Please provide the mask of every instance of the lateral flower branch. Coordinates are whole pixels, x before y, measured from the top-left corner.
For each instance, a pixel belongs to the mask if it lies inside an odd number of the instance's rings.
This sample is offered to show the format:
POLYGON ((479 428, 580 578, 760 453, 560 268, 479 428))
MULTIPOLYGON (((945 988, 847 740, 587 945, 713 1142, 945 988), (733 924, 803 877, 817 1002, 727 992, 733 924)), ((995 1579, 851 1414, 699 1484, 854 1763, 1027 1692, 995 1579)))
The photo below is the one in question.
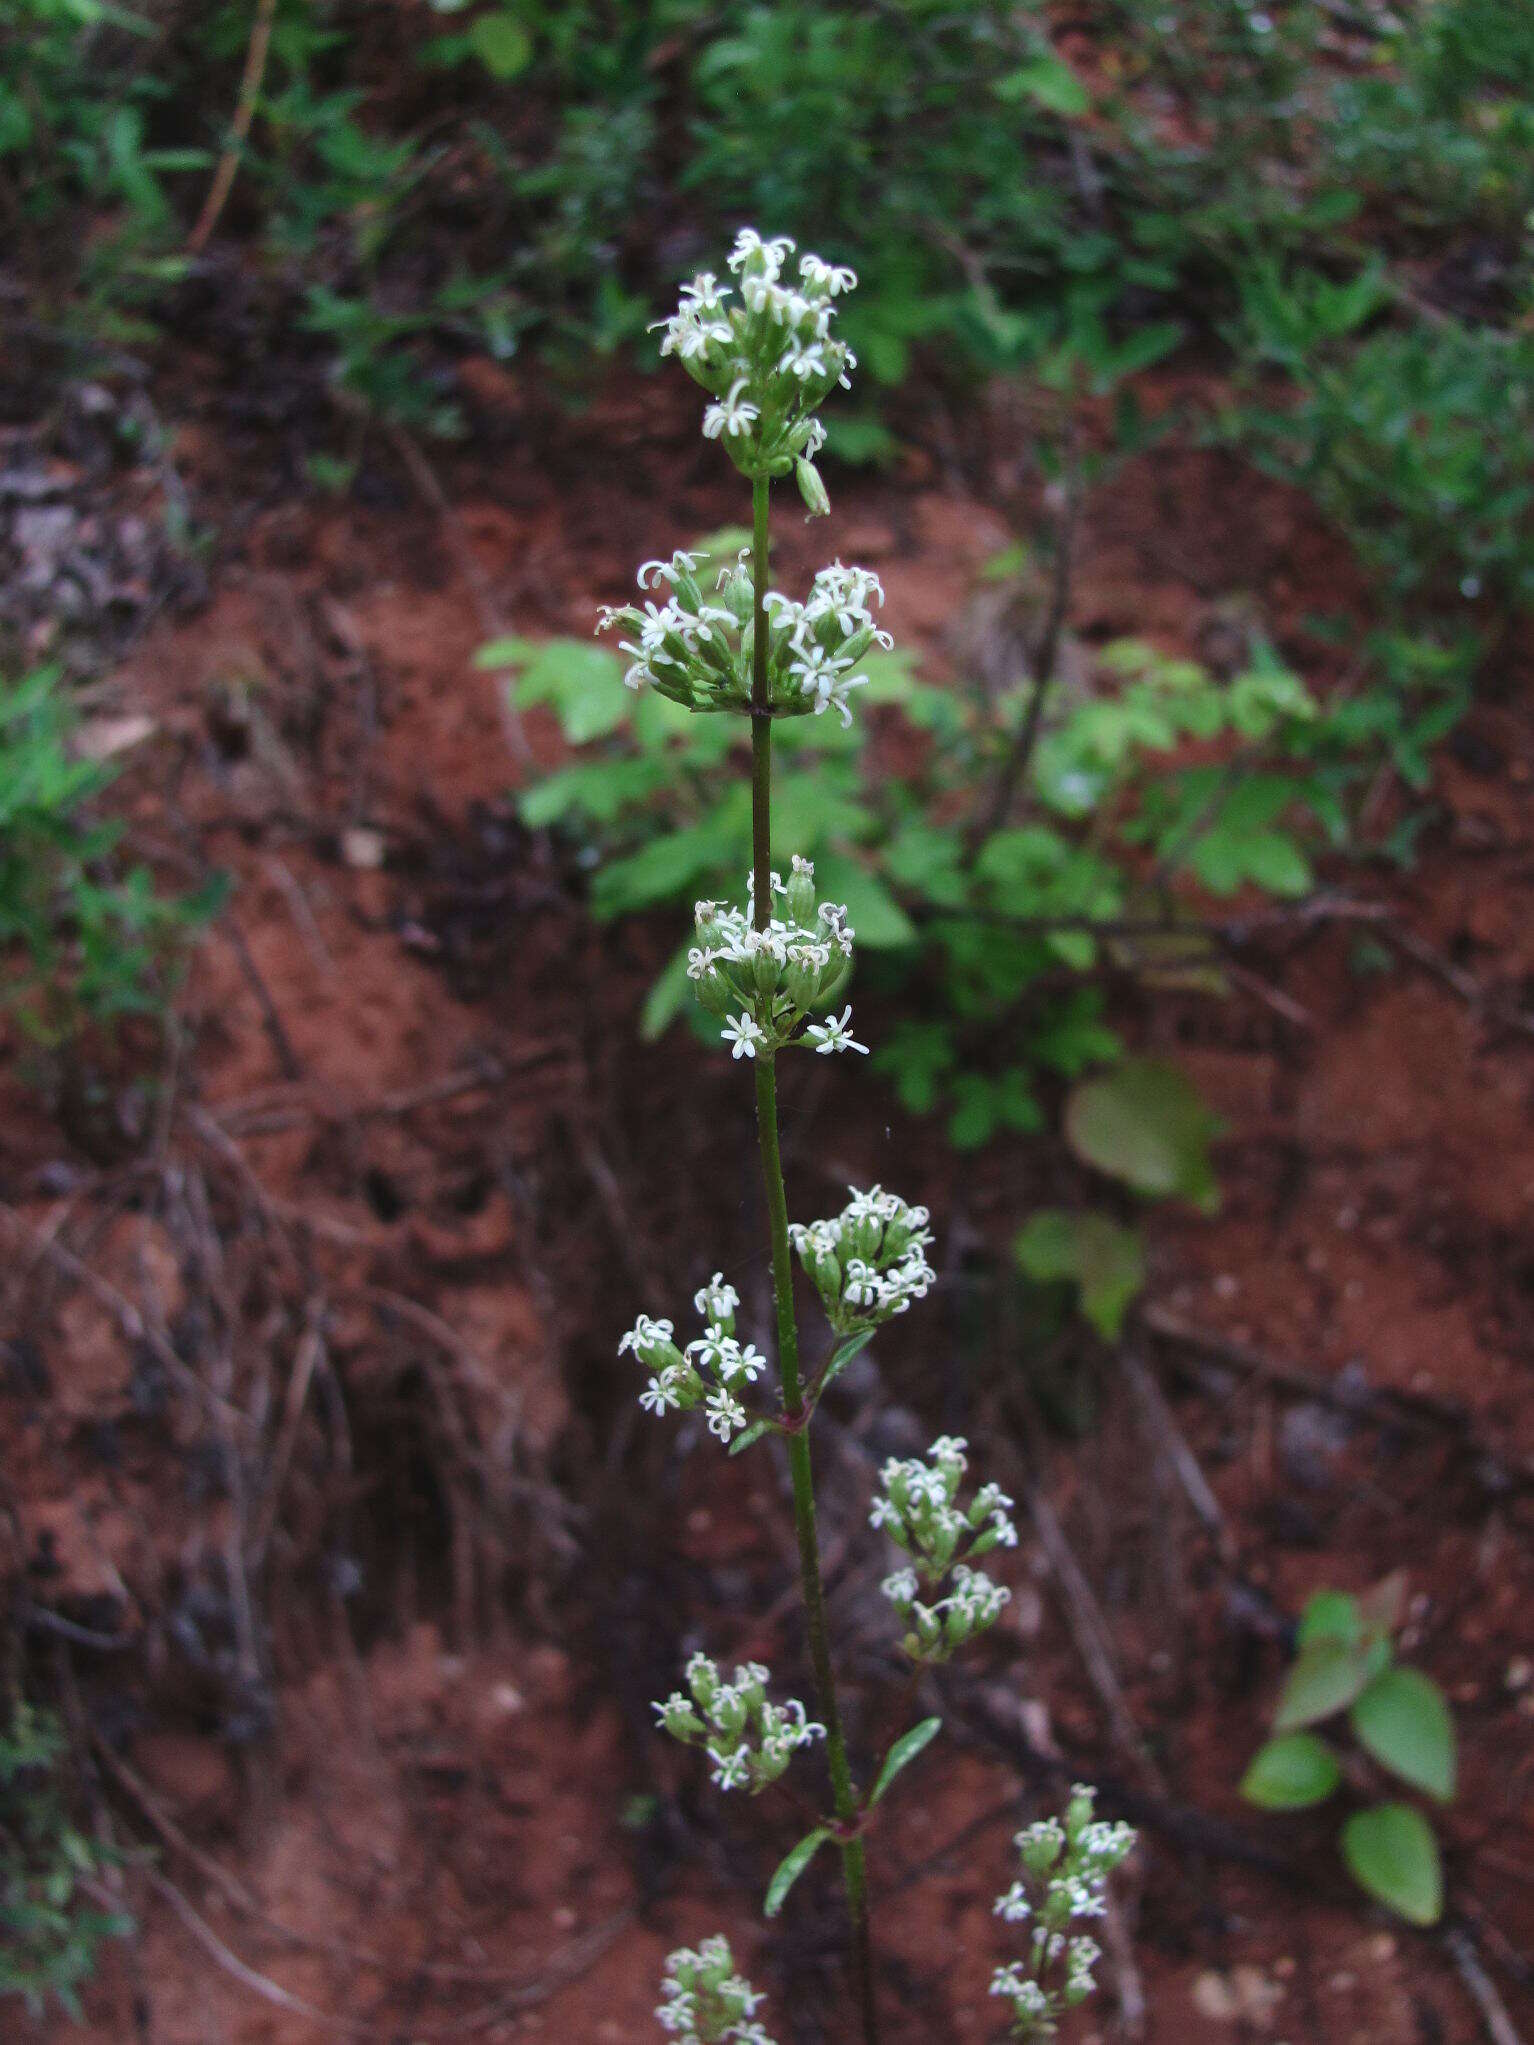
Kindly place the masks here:
MULTIPOLYGON (((639 1403, 655 1417, 702 1411, 710 1433, 735 1454, 768 1434, 780 1439, 788 1461, 816 1718, 797 1699, 773 1703, 766 1668, 746 1663, 728 1681, 706 1653, 692 1656, 681 1687, 654 1706, 661 1730, 706 1754, 716 1787, 758 1794, 773 1786, 806 1747, 824 1750, 831 1809, 779 1866, 765 1901, 771 1916, 823 1844, 838 1849, 849 1921, 851 1981, 864 2045, 879 2039, 865 1838, 875 1806, 940 1728, 929 1718, 897 1738, 865 1792, 854 1781, 840 1706, 822 1583, 810 1426, 823 1393, 877 1329, 931 1289, 929 1213, 878 1186, 851 1194, 839 1215, 790 1223, 778 1135, 777 1060, 782 1051, 865 1054, 845 999, 857 937, 844 906, 820 897, 811 863, 793 854, 784 875, 772 861, 773 726, 780 718, 836 712, 849 724, 863 656, 892 642, 875 618, 885 593, 872 571, 838 562, 819 571, 803 601, 768 586, 770 485, 792 477, 812 517, 831 508, 815 460, 826 438, 817 410, 855 365, 834 327, 836 300, 856 286, 854 273, 776 239, 743 229, 727 262, 731 281, 698 275, 663 328, 661 345, 709 394, 701 425, 752 486, 752 545, 706 589, 689 552, 642 564, 639 603, 603 611, 598 629, 621 632, 629 688, 650 689, 698 713, 740 715, 750 722, 752 757, 752 856, 742 904, 698 902, 687 975, 733 1059, 752 1068, 775 1301, 777 1411, 752 1413, 747 1404, 770 1361, 736 1332, 737 1290, 718 1272, 693 1298, 703 1332, 681 1344, 673 1320, 642 1312, 618 1345, 645 1373, 639 1403), (793 1278, 798 1257, 838 1342, 810 1384, 802 1377, 793 1278)), ((885 1588, 914 1662, 942 1661, 997 1618, 1009 1593, 972 1566, 983 1553, 1016 1540, 1003 1495, 989 1484, 960 1506, 965 1444, 941 1439, 925 1461, 888 1464, 871 1517, 909 1557, 885 1588)), ((760 1999, 736 1971, 726 1942, 672 1955, 658 2020, 687 2045, 717 2038, 772 2045, 753 2013, 760 1999)))

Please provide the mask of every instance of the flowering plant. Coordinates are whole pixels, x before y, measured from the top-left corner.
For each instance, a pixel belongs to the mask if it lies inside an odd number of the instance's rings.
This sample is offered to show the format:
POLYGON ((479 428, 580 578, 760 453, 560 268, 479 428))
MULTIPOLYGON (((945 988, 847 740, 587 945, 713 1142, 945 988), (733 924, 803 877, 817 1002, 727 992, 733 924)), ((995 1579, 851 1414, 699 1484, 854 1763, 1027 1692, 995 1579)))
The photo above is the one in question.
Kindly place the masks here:
MULTIPOLYGON (((878 2023, 864 1835, 887 1788, 940 1730, 937 1717, 919 1722, 894 1742, 865 1793, 856 1787, 841 1715, 822 1585, 810 1428, 823 1391, 881 1325, 927 1295, 931 1285, 929 1212, 878 1186, 851 1194, 836 1216, 791 1224, 778 1142, 777 1062, 780 1052, 861 1053, 848 1003, 833 1012, 852 972, 856 936, 845 906, 819 897, 811 862, 795 854, 785 879, 773 868, 771 806, 774 723, 834 707, 848 724, 862 656, 891 642, 873 618, 884 591, 871 571, 838 563, 819 572, 804 602, 768 588, 769 486, 792 473, 812 517, 830 509, 814 459, 825 439, 816 408, 853 368, 852 353, 833 331, 835 300, 857 283, 851 272, 804 253, 791 280, 792 241, 743 230, 729 259, 730 285, 704 273, 686 287, 661 343, 711 395, 702 426, 752 483, 752 545, 705 590, 697 556, 681 552, 641 567, 642 604, 603 611, 598 628, 623 631, 629 688, 654 691, 694 711, 748 716, 752 742, 752 858, 742 905, 698 902, 687 978, 735 1061, 751 1067, 769 1228, 776 1326, 777 1407, 748 1407, 769 1360, 735 1332, 739 1293, 719 1272, 694 1296, 704 1333, 680 1346, 673 1321, 642 1312, 618 1345, 647 1375, 639 1402, 656 1417, 703 1409, 709 1431, 736 1454, 768 1435, 781 1439, 790 1470, 804 1612, 818 1717, 797 1700, 771 1702, 766 1668, 746 1663, 727 1681, 707 1653, 693 1654, 680 1687, 653 1707, 666 1734, 707 1753, 716 1786, 758 1794, 777 1782, 802 1748, 823 1744, 832 1809, 789 1853, 768 1887, 769 1916, 825 1843, 840 1851, 863 2045, 877 2045, 878 2023), (793 1273, 797 1254, 840 1344, 812 1383, 801 1374, 793 1273)), ((925 1458, 887 1463, 871 1518, 910 1559, 885 1585, 914 1663, 944 1661, 1000 1615, 1009 1594, 973 1564, 1016 1538, 1007 1498, 991 1483, 960 1506, 966 1444, 942 1437, 925 1458)), ((752 2016, 759 1998, 736 1973, 727 1943, 672 1955, 659 2021, 686 2038, 769 2042, 752 2016)))

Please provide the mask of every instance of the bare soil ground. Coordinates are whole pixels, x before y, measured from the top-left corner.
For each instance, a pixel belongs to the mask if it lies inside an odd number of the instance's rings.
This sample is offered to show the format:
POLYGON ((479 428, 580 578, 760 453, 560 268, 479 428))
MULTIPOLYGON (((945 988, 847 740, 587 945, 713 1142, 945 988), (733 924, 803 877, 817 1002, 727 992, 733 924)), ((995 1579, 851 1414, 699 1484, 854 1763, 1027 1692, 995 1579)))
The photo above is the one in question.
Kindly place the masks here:
MULTIPOLYGON (((718 1927, 766 1989, 783 2040, 845 2039, 830 1889, 808 1878, 778 1929, 759 1919, 762 1882, 799 1827, 783 1803, 724 1809, 650 1733, 648 1707, 692 1644, 793 1669, 799 1655, 789 1520, 771 1456, 731 1463, 640 1429, 615 1334, 724 1263, 760 1318, 766 1291, 739 1074, 634 1034, 636 1005, 675 932, 591 926, 570 873, 514 820, 515 761, 492 680, 469 665, 493 625, 582 633, 639 560, 737 513, 681 414, 645 386, 555 429, 518 385, 482 370, 477 449, 444 475, 446 517, 393 465, 344 508, 259 487, 196 612, 151 622, 94 710, 152 721, 122 790, 141 840, 169 876, 228 871, 234 900, 194 964, 178 1036, 146 1087, 110 1062, 54 1103, 7 1078, 0 1130, 10 1368, 0 1395, 11 1588, 97 1772, 103 1825, 150 1856, 126 1876, 142 1937, 111 1954, 87 2002, 91 2045, 307 2045, 324 2037, 645 2039, 666 1950, 718 1927)), ((927 1199, 942 1230, 943 1296, 853 1384, 823 1458, 829 1567, 861 1757, 897 1731, 901 1706, 862 1521, 871 1465, 943 1427, 970 1433, 1018 1496, 1041 1468, 1007 1621, 972 1672, 923 1697, 949 1721, 918 1786, 892 1796, 872 1848, 891 2042, 994 2037, 984 1986, 1008 1941, 990 1914, 1019 1816, 1081 1774, 1146 1833, 1087 2037, 1140 2021, 1149 2040, 1471 2041, 1491 2022, 1445 1939, 1387 1922, 1346 1886, 1328 1818, 1262 1819, 1236 1797, 1282 1669, 1282 1627, 1312 1588, 1409 1573, 1411 1656, 1448 1688, 1460 1723, 1464 1788, 1443 1823, 1453 1918, 1514 2023, 1534 2020, 1534 1248, 1533 728, 1523 675, 1504 672, 1441 759, 1414 868, 1341 875, 1408 936, 1382 960, 1347 923, 1288 929, 1249 951, 1238 998, 1128 1004, 1123 1027, 1182 1060, 1225 1119, 1220 1217, 1155 1216, 1150 1307, 1121 1359, 1071 1336, 1039 1358, 993 1270, 1027 1209, 1059 1190, 1060 1161, 1038 1145, 958 1160, 864 1076, 788 1100, 789 1176, 806 1202, 863 1173, 927 1199), (1116 1690, 1090 1680, 1080 1649, 1092 1612, 1062 1589, 1051 1527, 1070 1545, 1099 1614, 1116 1690), (1083 1425, 1042 1434, 1035 1387, 1053 1374, 1083 1425)), ((1342 587, 1334 547, 1293 502, 1204 455, 1131 468, 1092 507, 1072 623, 1199 651, 1232 597, 1255 598, 1278 631, 1342 587)), ((938 469, 844 489, 831 525, 785 538, 788 573, 826 549, 880 568, 896 634, 942 663, 998 524, 938 469)), ((223 444, 200 426, 176 447, 195 495, 230 500, 223 444)), ((557 736, 533 715, 527 741, 552 759, 557 736)))

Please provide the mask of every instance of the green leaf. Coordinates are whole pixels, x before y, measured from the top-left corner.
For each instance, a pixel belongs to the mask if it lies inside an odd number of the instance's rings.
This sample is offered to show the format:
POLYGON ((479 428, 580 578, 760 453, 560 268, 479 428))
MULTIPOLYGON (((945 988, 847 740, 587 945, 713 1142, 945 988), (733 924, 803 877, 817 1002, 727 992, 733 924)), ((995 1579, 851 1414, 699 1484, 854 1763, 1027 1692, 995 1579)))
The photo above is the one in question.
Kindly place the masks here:
POLYGON ((1357 1599, 1352 1594, 1323 1589, 1313 1594, 1307 1602, 1297 1626, 1296 1639, 1298 1647, 1303 1649, 1315 1640, 1327 1637, 1353 1646, 1361 1642, 1363 1635, 1362 1620, 1357 1599))
POLYGON ((858 945, 870 949, 902 949, 917 943, 917 930, 883 882, 853 860, 836 853, 817 860, 817 887, 822 899, 845 903, 858 945))
POLYGON ((941 1717, 933 1716, 922 1721, 896 1741, 887 1754, 869 1797, 870 1806, 878 1803, 896 1778, 931 1742, 942 1728, 941 1717))
POLYGON ((876 1330, 867 1329, 849 1338, 838 1346, 828 1363, 820 1379, 816 1394, 817 1398, 835 1381, 850 1364, 872 1342, 876 1330))
POLYGON ((778 1914, 789 1891, 820 1848, 831 1836, 827 1828, 817 1827, 798 1842, 780 1864, 770 1880, 764 1903, 764 1914, 770 1919, 778 1914))
POLYGON ((1131 1059, 1109 1073, 1075 1087, 1066 1106, 1065 1132, 1072 1149, 1086 1162, 1147 1195, 1180 1196, 1207 1213, 1218 1211, 1219 1193, 1207 1147, 1221 1125, 1177 1067, 1148 1059, 1131 1059))
POLYGON ((1368 1684, 1372 1674, 1367 1647, 1323 1635, 1302 1648, 1287 1678, 1273 1721, 1276 1732, 1285 1732, 1316 1723, 1350 1706, 1368 1684))
POLYGON ((1004 75, 995 81, 992 89, 996 97, 1010 104, 1028 99, 1044 109, 1068 118, 1084 115, 1091 107, 1090 95, 1075 73, 1061 58, 1051 53, 1040 57, 1004 75))
POLYGON ((683 945, 649 989, 641 1011, 640 1026, 641 1038, 647 1042, 655 1041, 673 1021, 684 1005, 691 990, 691 982, 687 970, 689 945, 683 945))
POLYGON ((1341 1834, 1342 1855, 1351 1875, 1367 1892, 1412 1923, 1425 1926, 1437 1923, 1443 1909, 1442 1872, 1437 1842, 1432 1829, 1419 1811, 1402 1803, 1380 1805, 1351 1816, 1341 1834))
POLYGON ((1378 1762, 1410 1785, 1445 1803, 1453 1799, 1456 1780, 1456 1743, 1452 1719, 1442 1691, 1435 1682, 1415 1670, 1393 1667, 1376 1676, 1353 1704, 1349 1722, 1360 1743, 1378 1762))
POLYGON ((519 636, 506 636, 488 642, 477 649, 473 657, 473 667, 482 670, 521 666, 538 650, 538 642, 519 636))
POLYGON ((1256 1753, 1240 1785, 1240 1793, 1248 1802, 1267 1810, 1289 1810, 1303 1808, 1322 1802, 1334 1792, 1342 1777, 1336 1755, 1318 1736, 1308 1732, 1296 1732, 1272 1738, 1256 1753))
POLYGON ((1013 1241, 1014 1256, 1025 1273, 1040 1282, 1067 1281, 1078 1286, 1082 1313, 1107 1341, 1116 1340, 1126 1311, 1143 1286, 1145 1276, 1143 1243, 1139 1233, 1099 1214, 1062 1210, 1036 1211, 1013 1241))
POLYGON ((771 1418, 764 1417, 750 1423, 731 1443, 728 1452, 731 1457, 742 1452, 769 1433, 780 1431, 778 1422, 771 1418))
POLYGON ((479 16, 468 28, 468 41, 487 70, 497 79, 504 82, 516 77, 526 68, 533 55, 532 36, 515 15, 507 11, 479 16))
MULTIPOLYGON (((565 738, 577 746, 612 732, 628 721, 632 711, 633 695, 621 686, 622 660, 608 649, 562 638, 533 648, 515 685, 516 701, 523 706, 544 702, 555 706, 565 738)), ((494 651, 516 642, 493 642, 494 651)))

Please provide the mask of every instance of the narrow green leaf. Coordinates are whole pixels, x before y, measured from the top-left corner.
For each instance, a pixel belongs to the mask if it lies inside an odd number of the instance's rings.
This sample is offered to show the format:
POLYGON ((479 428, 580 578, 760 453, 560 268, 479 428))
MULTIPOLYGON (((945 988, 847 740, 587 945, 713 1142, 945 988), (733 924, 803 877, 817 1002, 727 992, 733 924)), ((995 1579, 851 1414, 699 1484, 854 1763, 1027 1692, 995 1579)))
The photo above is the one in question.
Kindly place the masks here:
POLYGON ((779 1865, 769 1883, 764 1904, 764 1914, 770 1919, 778 1914, 789 1891, 830 1835, 825 1827, 817 1827, 798 1842, 779 1865))
POLYGON ((641 1011, 640 1034, 643 1041, 652 1042, 659 1038, 682 1009, 691 990, 691 983, 688 973, 688 947, 684 946, 675 955, 649 989, 641 1011))
POLYGON ((849 1338, 836 1349, 822 1374, 816 1394, 817 1399, 871 1342, 876 1331, 869 1328, 849 1338))
POLYGON ((731 1443, 728 1452, 731 1457, 739 1454, 769 1433, 779 1431, 778 1423, 770 1418, 762 1418, 750 1423, 731 1443))
POLYGON ((1356 1881, 1370 1894, 1410 1922, 1425 1926, 1437 1923, 1442 1911, 1442 1870, 1436 1838, 1425 1818, 1412 1806, 1394 1803, 1374 1807, 1350 1817, 1340 1837, 1344 1861, 1356 1881))
POLYGON ((894 1780, 934 1739, 942 1726, 941 1717, 933 1716, 922 1721, 896 1741, 887 1754, 869 1798, 870 1805, 878 1804, 894 1780))
POLYGON ((1250 1803, 1267 1810, 1290 1810, 1308 1807, 1325 1800, 1339 1784, 1342 1772, 1333 1751, 1313 1733, 1297 1732, 1270 1739, 1255 1755, 1240 1785, 1240 1794, 1250 1803))
POLYGON ((1404 1781, 1445 1803, 1453 1799, 1456 1780, 1456 1744, 1452 1719, 1443 1693, 1436 1682, 1414 1670, 1393 1666, 1374 1678, 1354 1703, 1349 1722, 1361 1745, 1381 1764, 1404 1781))

